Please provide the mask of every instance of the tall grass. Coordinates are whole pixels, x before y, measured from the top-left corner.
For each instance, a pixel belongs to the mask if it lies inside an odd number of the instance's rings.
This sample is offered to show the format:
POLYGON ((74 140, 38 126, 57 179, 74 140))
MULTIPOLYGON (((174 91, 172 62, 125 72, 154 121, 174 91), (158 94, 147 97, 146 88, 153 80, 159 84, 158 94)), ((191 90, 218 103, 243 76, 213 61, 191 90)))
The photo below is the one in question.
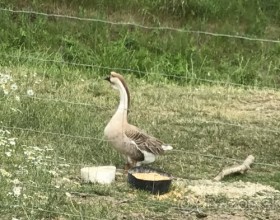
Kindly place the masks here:
MULTIPOLYGON (((101 66, 122 68, 137 70, 127 72, 141 77, 145 74, 136 71, 148 72, 146 73, 158 76, 154 79, 171 81, 181 83, 193 82, 192 78, 199 78, 224 81, 242 84, 275 87, 279 87, 280 45, 278 44, 246 41, 246 40, 176 32, 163 30, 145 30, 134 27, 110 25, 96 22, 79 21, 60 18, 47 17, 35 15, 6 12, 2 11, 0 24, 3 28, 1 36, 1 65, 13 65, 18 62, 18 58, 11 58, 6 55, 21 55, 20 62, 25 61, 28 56, 46 59, 53 59, 68 62, 83 63, 101 66), (176 76, 165 77, 163 73, 176 76)), ((115 21, 128 21, 132 20, 149 25, 165 25, 220 33, 241 34, 254 37, 277 38, 280 32, 279 25, 275 22, 279 17, 279 2, 275 1, 264 2, 260 1, 249 2, 243 1, 235 1, 228 3, 221 1, 143 1, 128 2, 119 0, 120 1, 71 1, 70 5, 65 2, 55 3, 51 1, 35 1, 18 4, 14 1, 4 1, 3 7, 42 11, 52 13, 69 14, 88 17, 97 17, 115 21)), ((109 70, 96 68, 100 76, 109 70)), ((89 70, 82 67, 86 75, 90 75, 89 70)))

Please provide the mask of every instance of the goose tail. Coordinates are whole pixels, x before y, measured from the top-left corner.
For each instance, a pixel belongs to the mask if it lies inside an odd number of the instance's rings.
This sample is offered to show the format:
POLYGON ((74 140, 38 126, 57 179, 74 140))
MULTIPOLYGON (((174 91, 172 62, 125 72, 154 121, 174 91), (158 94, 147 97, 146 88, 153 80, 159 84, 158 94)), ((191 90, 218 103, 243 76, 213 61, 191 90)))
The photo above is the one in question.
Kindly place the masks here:
POLYGON ((170 145, 162 145, 162 148, 164 151, 171 150, 174 148, 170 145))

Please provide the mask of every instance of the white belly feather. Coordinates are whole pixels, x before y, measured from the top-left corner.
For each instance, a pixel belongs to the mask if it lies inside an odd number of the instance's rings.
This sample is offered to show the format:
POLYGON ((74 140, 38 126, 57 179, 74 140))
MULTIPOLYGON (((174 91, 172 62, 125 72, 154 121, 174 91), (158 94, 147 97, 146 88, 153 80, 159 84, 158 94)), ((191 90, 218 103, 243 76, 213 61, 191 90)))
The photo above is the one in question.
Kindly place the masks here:
POLYGON ((141 163, 146 164, 153 163, 155 161, 156 157, 153 153, 148 152, 144 150, 141 150, 134 141, 131 141, 132 144, 140 151, 141 151, 141 154, 142 152, 144 156, 144 160, 137 163, 137 165, 140 165, 141 163))

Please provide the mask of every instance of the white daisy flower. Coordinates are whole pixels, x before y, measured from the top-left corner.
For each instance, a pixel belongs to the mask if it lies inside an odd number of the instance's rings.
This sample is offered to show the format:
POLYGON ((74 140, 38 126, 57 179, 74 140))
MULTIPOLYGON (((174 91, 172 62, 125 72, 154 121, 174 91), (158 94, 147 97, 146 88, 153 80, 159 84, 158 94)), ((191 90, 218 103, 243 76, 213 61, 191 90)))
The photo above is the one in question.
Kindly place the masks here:
POLYGON ((21 183, 18 179, 14 179, 13 181, 12 179, 13 184, 17 185, 21 183))
POLYGON ((9 140, 8 138, 10 145, 14 145, 12 146, 16 145, 15 138, 10 138, 9 140))
POLYGON ((6 81, 11 81, 12 79, 12 77, 10 75, 6 74, 5 73, 2 77, 2 78, 8 80, 6 81))
POLYGON ((7 79, 2 77, 0 79, 0 84, 6 84, 7 83, 7 79))
POLYGON ((21 194, 22 187, 18 186, 14 186, 13 189, 13 195, 16 197, 20 196, 21 194))
POLYGON ((4 95, 8 95, 9 93, 9 91, 5 89, 3 89, 4 95))
POLYGON ((28 97, 29 96, 33 96, 34 95, 34 91, 32 89, 28 89, 27 92, 28 97))
POLYGON ((12 175, 4 169, 0 169, 0 174, 4 177, 11 177, 12 175))
POLYGON ((10 88, 11 88, 11 90, 15 91, 19 88, 18 87, 15 83, 13 84, 12 84, 10 88))
POLYGON ((20 101, 20 97, 16 95, 15 98, 16 101, 20 101))

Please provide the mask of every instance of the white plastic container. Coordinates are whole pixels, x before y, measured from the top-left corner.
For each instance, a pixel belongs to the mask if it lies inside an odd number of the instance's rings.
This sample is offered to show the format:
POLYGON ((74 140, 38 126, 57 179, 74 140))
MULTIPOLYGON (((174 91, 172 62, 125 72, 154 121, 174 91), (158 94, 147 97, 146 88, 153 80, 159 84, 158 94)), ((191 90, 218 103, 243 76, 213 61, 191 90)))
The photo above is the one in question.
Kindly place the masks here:
POLYGON ((114 166, 99 166, 97 167, 85 167, 81 169, 81 177, 84 182, 98 183, 103 184, 108 184, 112 183, 115 179, 116 171, 116 167, 114 166))

